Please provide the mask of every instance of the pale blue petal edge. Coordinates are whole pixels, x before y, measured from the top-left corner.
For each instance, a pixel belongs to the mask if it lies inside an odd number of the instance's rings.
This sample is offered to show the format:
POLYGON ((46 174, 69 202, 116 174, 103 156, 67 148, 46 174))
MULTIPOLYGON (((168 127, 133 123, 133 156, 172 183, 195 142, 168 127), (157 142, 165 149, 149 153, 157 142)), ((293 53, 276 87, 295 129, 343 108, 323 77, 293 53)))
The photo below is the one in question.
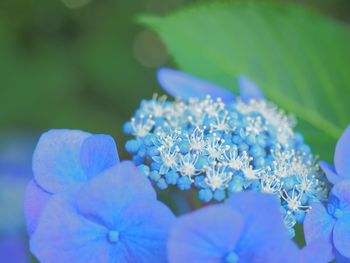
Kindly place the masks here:
POLYGON ((245 224, 242 236, 237 246, 237 250, 241 259, 245 262, 250 262, 254 259, 259 259, 265 262, 277 263, 278 262, 295 262, 299 256, 298 251, 294 243, 291 241, 286 228, 283 223, 279 200, 273 195, 256 192, 243 192, 232 194, 226 202, 234 211, 238 211, 240 215, 244 218, 245 224), (281 251, 279 254, 274 253, 277 248, 281 251))
POLYGON ((330 193, 329 202, 332 201, 337 203, 334 204, 338 207, 335 208, 338 208, 344 212, 350 212, 350 180, 342 180, 333 187, 330 193))
POLYGON ((235 95, 231 92, 224 88, 213 83, 211 83, 186 73, 177 70, 166 68, 160 68, 157 72, 157 78, 160 85, 167 93, 176 98, 179 98, 187 102, 189 98, 197 97, 197 98, 203 99, 209 94, 212 98, 216 98, 220 97, 225 103, 229 103, 234 101, 235 95))
POLYGON ((311 210, 307 213, 303 223, 304 233, 305 239, 307 244, 319 239, 328 240, 326 241, 332 242, 332 233, 335 222, 336 222, 334 218, 328 214, 327 210, 322 203, 318 202, 311 203, 311 210))
POLYGON ((242 232, 244 224, 243 218, 236 212, 224 204, 217 204, 202 208, 191 213, 183 215, 176 220, 172 228, 168 242, 168 258, 170 263, 186 262, 197 263, 222 262, 229 252, 233 252, 242 232))
POLYGON ((80 155, 81 163, 83 169, 87 178, 92 178, 111 167, 119 163, 119 158, 116 145, 114 139, 110 135, 98 134, 97 135, 93 135, 88 138, 83 142, 80 155))
POLYGON ((129 204, 125 206, 118 215, 119 219, 114 226, 114 228, 120 231, 120 239, 125 249, 123 249, 123 257, 125 258, 125 262, 152 263, 165 263, 167 258, 166 248, 169 231, 175 219, 175 216, 167 206, 157 200, 151 199, 144 199, 141 195, 140 198, 133 199, 129 204))
POLYGON ((328 180, 330 182, 333 184, 336 184, 342 180, 343 180, 336 172, 334 166, 325 161, 319 161, 319 165, 323 171, 325 173, 328 180))
POLYGON ((347 258, 343 256, 338 252, 336 254, 336 263, 350 263, 350 258, 347 258))
POLYGON ((321 240, 315 240, 306 245, 301 251, 301 262, 304 263, 324 263, 329 262, 333 260, 335 256, 334 253, 333 245, 329 241, 320 239, 321 240))
POLYGON ((120 163, 105 171, 98 176, 90 180, 80 191, 77 201, 80 212, 86 217, 93 221, 112 226, 114 223, 116 212, 121 210, 125 206, 133 199, 138 198, 156 200, 156 193, 147 177, 130 161, 122 161, 120 163))
POLYGON ((333 240, 335 248, 338 250, 341 255, 347 258, 350 258, 350 212, 347 214, 338 219, 337 223, 335 225, 333 233, 333 240))
POLYGON ((242 76, 238 76, 237 80, 238 82, 238 86, 240 91, 240 95, 241 99, 245 102, 249 102, 251 100, 260 100, 264 99, 264 94, 260 88, 259 89, 258 85, 248 78, 244 76, 240 75, 242 76))
POLYGON ((41 188, 37 184, 34 180, 31 180, 28 184, 25 195, 24 204, 24 212, 25 220, 27 228, 28 235, 32 235, 36 228, 41 214, 48 201, 52 195, 41 188))
POLYGON ((76 209, 75 200, 81 186, 80 184, 69 187, 64 191, 53 196, 49 201, 43 211, 36 229, 31 238, 30 243, 31 252, 37 257, 40 262, 61 263, 68 263, 72 262, 79 263, 111 263, 109 252, 111 245, 107 240, 108 229, 103 226, 94 223, 82 217, 76 209))
POLYGON ((335 153, 334 155, 334 159, 335 169, 340 176, 350 179, 350 163, 349 159, 350 153, 350 125, 349 125, 339 139, 336 145, 335 153))
POLYGON ((63 129, 61 130, 50 130, 42 134, 33 154, 32 166, 35 179, 39 186, 43 188, 44 190, 52 193, 56 193, 61 191, 73 184, 85 181, 87 179, 81 166, 80 157, 80 153, 81 147, 85 139, 86 139, 92 134, 78 130, 67 130, 63 129))

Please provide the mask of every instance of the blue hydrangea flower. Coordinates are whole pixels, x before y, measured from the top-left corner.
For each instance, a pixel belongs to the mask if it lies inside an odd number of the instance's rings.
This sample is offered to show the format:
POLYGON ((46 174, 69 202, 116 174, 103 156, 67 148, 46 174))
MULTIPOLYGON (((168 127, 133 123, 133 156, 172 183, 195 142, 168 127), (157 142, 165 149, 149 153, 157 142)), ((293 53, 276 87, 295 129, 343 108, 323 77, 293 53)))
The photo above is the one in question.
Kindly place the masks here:
POLYGON ((301 262, 325 262, 322 254, 315 254, 312 261, 308 261, 310 252, 314 253, 319 249, 325 247, 312 247, 301 253, 290 239, 287 231, 283 223, 278 200, 270 195, 252 192, 234 193, 225 204, 221 204, 211 205, 180 217, 175 222, 170 232, 168 244, 168 258, 170 263, 186 262, 197 263, 226 263, 247 262, 251 263, 260 262, 278 263, 283 262, 289 262, 294 263, 301 262))
POLYGON ((337 262, 350 262, 350 180, 342 180, 333 186, 329 198, 327 208, 320 202, 313 203, 312 208, 306 217, 304 223, 304 230, 306 242, 309 243, 321 238, 326 240, 333 246, 335 254, 340 254, 340 256, 347 259, 347 261, 341 261, 337 259, 337 262))
POLYGON ((86 182, 100 173, 118 163, 119 159, 116 146, 112 137, 107 135, 93 135, 84 131, 74 130, 50 130, 41 136, 33 154, 32 167, 34 178, 28 185, 25 198, 25 212, 26 222, 29 234, 33 233, 36 227, 41 212, 52 195, 63 191, 73 185, 86 182))
POLYGON ((126 150, 133 155, 133 160, 160 189, 165 189, 171 185, 175 185, 182 190, 197 188, 200 201, 207 202, 212 200, 223 201, 232 193, 250 190, 273 194, 280 198, 286 224, 290 231, 290 236, 294 235, 293 226, 297 223, 302 223, 311 203, 315 200, 325 200, 328 190, 325 178, 318 166, 309 146, 305 144, 301 135, 293 131, 295 120, 292 115, 287 115, 271 102, 266 101, 260 89, 247 78, 239 77, 240 97, 235 97, 233 93, 215 85, 181 72, 162 68, 158 73, 158 78, 161 85, 167 92, 181 100, 170 101, 163 97, 143 101, 131 120, 125 124, 124 131, 135 137, 126 143, 126 150))
POLYGON ((350 180, 350 164, 349 160, 350 152, 350 125, 349 125, 337 142, 334 155, 334 166, 330 164, 325 161, 320 161, 320 165, 323 171, 325 172, 328 179, 331 183, 335 184, 343 180, 350 180))
POLYGON ((166 262, 166 242, 169 228, 175 218, 171 211, 163 204, 156 200, 156 194, 150 183, 138 169, 130 162, 126 161, 118 164, 82 185, 74 185, 55 195, 50 199, 42 213, 37 228, 31 238, 31 250, 41 263, 116 263, 138 262, 142 263, 157 262, 162 263, 166 262))

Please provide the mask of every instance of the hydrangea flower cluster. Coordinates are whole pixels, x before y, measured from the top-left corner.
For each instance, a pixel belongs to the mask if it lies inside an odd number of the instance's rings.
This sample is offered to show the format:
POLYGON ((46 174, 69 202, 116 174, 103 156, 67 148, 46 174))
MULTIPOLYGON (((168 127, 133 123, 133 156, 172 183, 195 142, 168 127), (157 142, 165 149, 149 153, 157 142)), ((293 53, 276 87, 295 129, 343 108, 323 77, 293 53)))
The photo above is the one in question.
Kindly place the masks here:
POLYGON ((148 177, 155 182, 160 189, 165 189, 170 185, 177 185, 179 189, 184 190, 189 189, 193 186, 198 189, 199 199, 204 202, 224 200, 230 193, 251 190, 274 194, 280 198, 285 222, 293 235, 293 227, 297 222, 301 223, 313 200, 324 200, 327 188, 322 175, 308 145, 304 143, 301 135, 292 131, 296 122, 292 116, 288 116, 274 104, 263 99, 244 100, 240 98, 224 103, 221 97, 213 97, 207 96, 190 97, 185 100, 168 101, 165 97, 154 96, 151 100, 144 100, 132 119, 124 125, 124 131, 136 137, 126 143, 126 148, 133 156, 133 160, 148 177))
POLYGON ((337 143, 333 165, 321 161, 320 166, 334 185, 327 199, 328 186, 308 146, 304 143, 301 135, 293 131, 295 120, 266 100, 257 86, 246 78, 239 77, 240 99, 225 89, 180 72, 162 69, 159 73, 159 81, 167 91, 178 99, 170 101, 163 97, 143 101, 132 119, 125 126, 125 131, 136 137, 127 142, 126 149, 133 154, 133 162, 119 160, 116 144, 111 136, 102 134, 92 134, 77 130, 50 130, 41 136, 33 155, 32 168, 34 177, 28 186, 25 198, 24 209, 32 253, 41 263, 96 263, 135 262, 176 263, 180 262, 203 263, 271 262, 324 263, 336 258, 336 262, 350 262, 350 168, 348 160, 350 153, 350 125, 337 143), (219 204, 212 204, 178 217, 165 205, 158 200, 151 180, 162 190, 173 184, 182 190, 196 188, 202 202, 225 201, 219 204), (303 223, 306 245, 302 250, 291 240, 296 222, 303 223))

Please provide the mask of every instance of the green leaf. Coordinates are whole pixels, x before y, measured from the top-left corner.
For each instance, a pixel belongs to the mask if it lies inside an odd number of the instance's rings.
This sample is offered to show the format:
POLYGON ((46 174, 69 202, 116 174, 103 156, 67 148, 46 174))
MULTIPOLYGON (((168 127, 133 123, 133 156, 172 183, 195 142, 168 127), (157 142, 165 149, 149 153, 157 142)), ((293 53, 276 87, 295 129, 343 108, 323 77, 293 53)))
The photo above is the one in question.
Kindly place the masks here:
POLYGON ((306 10, 299 6, 272 3, 240 1, 233 2, 210 3, 189 7, 163 17, 143 16, 139 18, 140 22, 156 31, 164 41, 178 66, 183 70, 222 85, 232 90, 237 90, 235 78, 240 74, 246 75, 260 85, 269 99, 273 101, 289 112, 295 113, 299 122, 297 129, 301 131, 317 153, 321 153, 322 159, 331 159, 335 142, 350 121, 350 32, 348 27, 329 19, 310 10, 306 10))

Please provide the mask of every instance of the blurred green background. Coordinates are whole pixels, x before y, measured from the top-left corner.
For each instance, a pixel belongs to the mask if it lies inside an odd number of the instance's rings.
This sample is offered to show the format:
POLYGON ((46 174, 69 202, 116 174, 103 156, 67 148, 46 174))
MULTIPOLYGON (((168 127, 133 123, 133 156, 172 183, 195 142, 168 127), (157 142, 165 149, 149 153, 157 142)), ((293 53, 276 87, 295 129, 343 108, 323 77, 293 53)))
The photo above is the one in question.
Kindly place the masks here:
MULTIPOLYGON (((142 98, 150 98, 154 92, 160 93, 155 78, 155 69, 171 62, 166 50, 157 36, 134 22, 137 14, 149 13, 162 14, 196 1, 174 0, 142 0, 136 1, 114 0, 0 0, 0 122, 1 132, 10 133, 14 130, 39 132, 52 128, 77 128, 85 130, 112 134, 118 140, 120 151, 125 138, 121 131, 121 124, 130 117, 142 98)), ((350 1, 345 0, 295 1, 318 9, 330 16, 346 22, 350 22, 350 1)))
MULTIPOLYGON (((113 135, 117 142, 122 158, 126 158, 123 145, 126 139, 122 132, 122 125, 133 113, 142 98, 151 98, 153 93, 162 93, 155 80, 155 70, 159 67, 166 65, 174 66, 166 48, 155 33, 135 23, 135 17, 140 14, 164 14, 197 1, 182 0, 45 0, 0 0, 0 151, 0 174, 19 176, 17 170, 4 168, 9 162, 7 158, 10 152, 16 161, 11 160, 11 164, 20 162, 23 180, 19 180, 18 190, 10 192, 18 198, 0 195, 0 220, 7 216, 20 217, 22 192, 30 175, 30 156, 38 135, 45 130, 52 128, 73 128, 85 130, 95 133, 105 133, 113 135)), ((345 0, 282 1, 293 2, 314 8, 329 16, 345 23, 350 23, 350 0, 345 0)), ((0 247, 8 232, 23 234, 23 226, 9 224, 9 228, 18 228, 18 231, 4 231, 0 228, 0 247)), ((0 262, 21 263, 20 259, 0 258, 0 262)), ((5 185, 1 180, 0 184, 5 185)))

